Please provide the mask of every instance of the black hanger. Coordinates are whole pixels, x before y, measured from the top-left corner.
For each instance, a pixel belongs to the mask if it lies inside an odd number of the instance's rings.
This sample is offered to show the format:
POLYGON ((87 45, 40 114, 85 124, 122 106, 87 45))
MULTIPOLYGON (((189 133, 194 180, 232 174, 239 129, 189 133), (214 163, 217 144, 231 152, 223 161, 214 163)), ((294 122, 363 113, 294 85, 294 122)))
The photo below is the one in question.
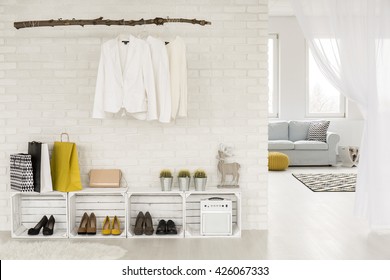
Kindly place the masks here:
POLYGON ((126 40, 122 40, 122 44, 123 42, 126 46, 130 41, 126 40))

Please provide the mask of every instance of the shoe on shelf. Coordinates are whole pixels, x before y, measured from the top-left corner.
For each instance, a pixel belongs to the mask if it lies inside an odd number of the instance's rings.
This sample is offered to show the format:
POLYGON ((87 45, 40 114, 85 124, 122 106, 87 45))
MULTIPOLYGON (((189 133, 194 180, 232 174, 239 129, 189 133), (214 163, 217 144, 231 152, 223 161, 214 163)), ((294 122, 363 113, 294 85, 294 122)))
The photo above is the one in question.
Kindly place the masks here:
POLYGON ((145 235, 152 235, 154 231, 153 225, 152 218, 149 212, 146 212, 145 215, 145 221, 144 225, 145 223, 144 231, 145 235))
POLYGON ((110 235, 111 233, 111 226, 110 219, 107 215, 103 223, 102 230, 102 234, 105 235, 110 235))
POLYGON ((142 211, 140 211, 137 216, 136 219, 134 229, 134 234, 137 235, 142 235, 144 232, 144 227, 145 217, 142 211))
POLYGON ((54 215, 51 215, 46 224, 43 228, 42 233, 43 231, 43 235, 53 235, 53 231, 55 222, 55 220, 53 216, 54 215))
POLYGON ((96 233, 96 217, 94 213, 92 212, 89 218, 87 225, 87 234, 91 235, 95 235, 96 233))
POLYGON ((165 220, 163 219, 161 220, 160 220, 157 227, 156 232, 157 235, 162 235, 166 234, 166 228, 167 224, 165 220))
POLYGON ((78 230, 78 234, 86 234, 87 232, 87 225, 89 222, 89 217, 87 213, 85 212, 83 215, 81 220, 80 223, 78 230))
POLYGON ((30 228, 28 231, 28 235, 38 235, 42 227, 45 227, 48 221, 48 219, 46 215, 42 217, 40 221, 36 224, 34 228, 30 228))
POLYGON ((112 229, 111 231, 112 235, 120 235, 121 233, 120 226, 120 222, 117 216, 114 216, 113 222, 112 225, 112 229))
POLYGON ((166 234, 177 234, 177 231, 175 223, 171 220, 168 220, 166 224, 166 234))

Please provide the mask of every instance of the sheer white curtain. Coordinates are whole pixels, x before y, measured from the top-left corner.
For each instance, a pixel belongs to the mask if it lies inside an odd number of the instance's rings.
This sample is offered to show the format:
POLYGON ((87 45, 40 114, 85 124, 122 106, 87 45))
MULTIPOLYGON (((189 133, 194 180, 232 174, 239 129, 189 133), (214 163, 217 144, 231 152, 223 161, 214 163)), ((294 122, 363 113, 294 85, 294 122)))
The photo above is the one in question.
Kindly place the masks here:
POLYGON ((365 126, 362 144, 357 183, 355 213, 359 216, 366 218, 373 229, 390 229, 390 0, 291 0, 297 18, 320 69, 330 82, 346 96, 357 103, 361 109, 364 116, 365 126))

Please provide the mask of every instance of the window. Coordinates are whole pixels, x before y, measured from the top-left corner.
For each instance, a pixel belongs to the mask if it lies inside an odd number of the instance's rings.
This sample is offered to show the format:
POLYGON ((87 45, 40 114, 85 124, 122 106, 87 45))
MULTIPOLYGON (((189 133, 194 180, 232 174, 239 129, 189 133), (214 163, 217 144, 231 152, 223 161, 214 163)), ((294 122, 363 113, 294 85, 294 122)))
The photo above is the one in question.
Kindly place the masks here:
POLYGON ((270 34, 268 40, 268 77, 269 99, 268 107, 269 117, 278 117, 279 109, 279 61, 278 38, 278 34, 270 34))
MULTIPOLYGON (((306 102, 306 115, 309 117, 345 117, 345 97, 332 85, 328 81, 319 68, 308 46, 308 53, 308 86, 306 102)), ((331 48, 332 46, 331 40, 321 39, 321 43, 324 48, 331 48)))

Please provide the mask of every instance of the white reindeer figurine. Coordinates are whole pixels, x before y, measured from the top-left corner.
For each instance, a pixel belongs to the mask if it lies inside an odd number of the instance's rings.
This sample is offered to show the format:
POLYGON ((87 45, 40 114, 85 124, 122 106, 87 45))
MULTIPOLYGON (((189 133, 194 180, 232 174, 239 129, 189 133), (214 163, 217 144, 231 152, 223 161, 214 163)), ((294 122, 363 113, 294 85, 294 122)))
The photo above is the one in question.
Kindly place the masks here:
POLYGON ((219 160, 218 165, 218 170, 221 175, 221 185, 218 187, 240 187, 238 186, 239 178, 239 174, 240 164, 235 162, 233 163, 225 163, 225 159, 228 157, 232 156, 229 149, 222 144, 220 144, 220 149, 219 147, 217 159, 219 160), (226 177, 227 175, 231 175, 233 177, 231 182, 229 183, 231 184, 226 184, 226 177))

